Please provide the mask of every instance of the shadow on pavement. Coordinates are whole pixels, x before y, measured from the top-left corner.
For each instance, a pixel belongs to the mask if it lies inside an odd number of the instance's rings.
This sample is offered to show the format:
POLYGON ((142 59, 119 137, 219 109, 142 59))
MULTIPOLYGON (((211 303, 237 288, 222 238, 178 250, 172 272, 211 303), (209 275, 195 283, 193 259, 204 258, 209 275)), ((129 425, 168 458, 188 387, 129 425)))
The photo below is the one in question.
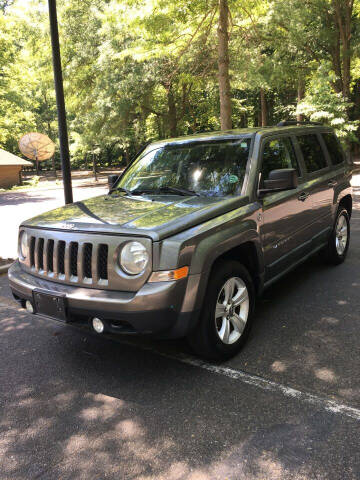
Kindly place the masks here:
POLYGON ((265 291, 257 306, 255 324, 248 342, 242 352, 227 364, 234 368, 239 368, 296 388, 332 398, 355 407, 360 407, 360 350, 358 338, 360 320, 360 221, 358 195, 360 189, 355 189, 353 217, 351 223, 352 237, 348 256, 345 263, 337 267, 325 265, 317 255, 265 291))
POLYGON ((1 363, 3 367, 0 372, 1 400, 0 443, 2 480, 55 479, 91 479, 102 478, 150 480, 209 480, 220 479, 237 480, 330 478, 355 479, 360 472, 359 460, 354 453, 358 447, 357 425, 353 425, 349 419, 308 408, 278 396, 152 354, 50 323, 40 318, 32 319, 23 313, 2 306, 0 326, 1 363), (339 477, 329 475, 339 472, 339 477))
MULTIPOLYGON (((127 345, 25 314, 10 298, 8 288, 2 277, 0 283, 0 462, 1 480, 55 479, 188 480, 310 480, 356 480, 360 479, 359 427, 357 422, 287 398, 147 352, 132 346, 127 345)), ((267 291, 259 302, 253 331, 246 348, 228 365, 304 390, 359 406, 359 344, 360 278, 359 211, 355 209, 352 244, 347 262, 339 267, 328 267, 313 259, 300 267, 267 291)), ((180 343, 154 342, 159 349, 182 348, 180 343)))
POLYGON ((0 206, 19 205, 29 202, 32 203, 45 202, 54 199, 51 197, 47 197, 41 194, 41 192, 37 195, 30 191, 28 192, 20 192, 4 193, 0 194, 0 206))

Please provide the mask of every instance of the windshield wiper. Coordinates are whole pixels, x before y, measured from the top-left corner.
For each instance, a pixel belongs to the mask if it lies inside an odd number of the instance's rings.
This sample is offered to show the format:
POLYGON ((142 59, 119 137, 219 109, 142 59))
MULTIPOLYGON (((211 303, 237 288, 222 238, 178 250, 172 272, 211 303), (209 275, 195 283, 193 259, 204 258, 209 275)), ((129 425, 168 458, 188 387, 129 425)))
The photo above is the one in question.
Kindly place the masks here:
POLYGON ((148 188, 144 188, 144 189, 141 188, 130 191, 132 195, 150 194, 155 195, 163 193, 173 193, 185 196, 201 196, 196 192, 182 187, 168 186, 163 186, 161 187, 152 189, 148 188))
POLYGON ((192 190, 181 187, 171 186, 164 186, 159 188, 159 191, 162 192, 166 193, 167 192, 171 193, 175 193, 186 196, 190 195, 193 196, 199 196, 199 193, 196 192, 192 190))
POLYGON ((131 195, 135 195, 150 194, 155 194, 159 191, 153 189, 145 188, 144 189, 140 188, 139 189, 135 189, 131 191, 130 192, 131 195))
POLYGON ((115 192, 123 192, 127 194, 127 195, 131 195, 132 193, 131 191, 125 188, 121 187, 116 187, 111 189, 110 189, 108 193, 109 195, 115 192))

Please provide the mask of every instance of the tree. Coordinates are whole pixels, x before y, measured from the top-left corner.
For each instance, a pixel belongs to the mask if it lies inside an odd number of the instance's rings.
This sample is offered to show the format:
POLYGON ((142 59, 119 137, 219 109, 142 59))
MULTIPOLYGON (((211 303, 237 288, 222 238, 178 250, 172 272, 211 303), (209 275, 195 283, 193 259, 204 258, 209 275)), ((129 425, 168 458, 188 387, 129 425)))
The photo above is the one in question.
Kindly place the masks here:
POLYGON ((0 0, 0 12, 1 10, 4 14, 8 8, 14 3, 14 0, 0 0))
POLYGON ((218 35, 218 66, 220 105, 220 121, 222 130, 227 130, 232 128, 232 124, 231 115, 232 111, 231 106, 231 96, 229 70, 229 51, 228 44, 229 40, 228 29, 228 25, 229 9, 227 0, 219 0, 219 12, 218 35))
MULTIPOLYGON (((65 89, 72 160, 75 166, 83 166, 99 144, 99 162, 105 165, 126 163, 145 142, 204 131, 273 124, 288 118, 319 120, 335 127, 344 140, 352 142, 353 148, 359 138, 360 96, 360 0, 167 0, 66 0, 58 3, 65 89)), ((56 108, 54 95, 47 13, 43 0, 30 0, 26 2, 0 2, 0 145, 17 153, 18 136, 29 130, 40 130, 56 140, 56 108)))

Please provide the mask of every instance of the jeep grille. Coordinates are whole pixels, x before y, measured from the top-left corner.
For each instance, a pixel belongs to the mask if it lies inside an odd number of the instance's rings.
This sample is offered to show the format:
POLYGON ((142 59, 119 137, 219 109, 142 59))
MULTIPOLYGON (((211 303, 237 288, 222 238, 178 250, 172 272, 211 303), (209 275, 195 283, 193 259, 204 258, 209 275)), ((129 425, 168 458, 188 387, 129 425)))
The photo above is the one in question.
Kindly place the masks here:
POLYGON ((61 280, 65 280, 68 276, 72 282, 76 282, 88 284, 94 281, 104 281, 101 283, 106 284, 108 277, 108 245, 103 243, 96 245, 96 249, 92 243, 86 243, 82 244, 74 241, 66 242, 62 240, 54 240, 41 237, 31 236, 29 247, 30 247, 30 266, 33 272, 47 276, 55 276, 61 280))
POLYGON ((122 247, 128 242, 133 240, 134 236, 122 235, 110 235, 93 233, 63 231, 21 227, 21 229, 25 229, 28 235, 28 244, 29 252, 25 259, 19 259, 23 269, 29 273, 50 281, 88 288, 137 292, 150 276, 152 269, 152 241, 148 238, 135 237, 138 241, 142 242, 147 248, 150 258, 149 264, 142 274, 134 276, 127 275, 120 267, 117 260, 122 247))

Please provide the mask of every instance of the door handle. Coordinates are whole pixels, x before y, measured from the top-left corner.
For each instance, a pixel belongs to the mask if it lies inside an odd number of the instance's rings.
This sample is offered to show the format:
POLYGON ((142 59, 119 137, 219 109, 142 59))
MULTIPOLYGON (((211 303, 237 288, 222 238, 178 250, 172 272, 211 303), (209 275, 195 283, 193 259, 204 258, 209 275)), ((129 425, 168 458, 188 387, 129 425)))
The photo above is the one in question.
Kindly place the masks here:
POLYGON ((303 202, 310 196, 310 194, 306 192, 302 192, 298 197, 299 202, 300 201, 304 201, 303 202))
POLYGON ((334 180, 330 181, 328 183, 329 188, 330 187, 334 187, 336 186, 338 182, 334 180))

